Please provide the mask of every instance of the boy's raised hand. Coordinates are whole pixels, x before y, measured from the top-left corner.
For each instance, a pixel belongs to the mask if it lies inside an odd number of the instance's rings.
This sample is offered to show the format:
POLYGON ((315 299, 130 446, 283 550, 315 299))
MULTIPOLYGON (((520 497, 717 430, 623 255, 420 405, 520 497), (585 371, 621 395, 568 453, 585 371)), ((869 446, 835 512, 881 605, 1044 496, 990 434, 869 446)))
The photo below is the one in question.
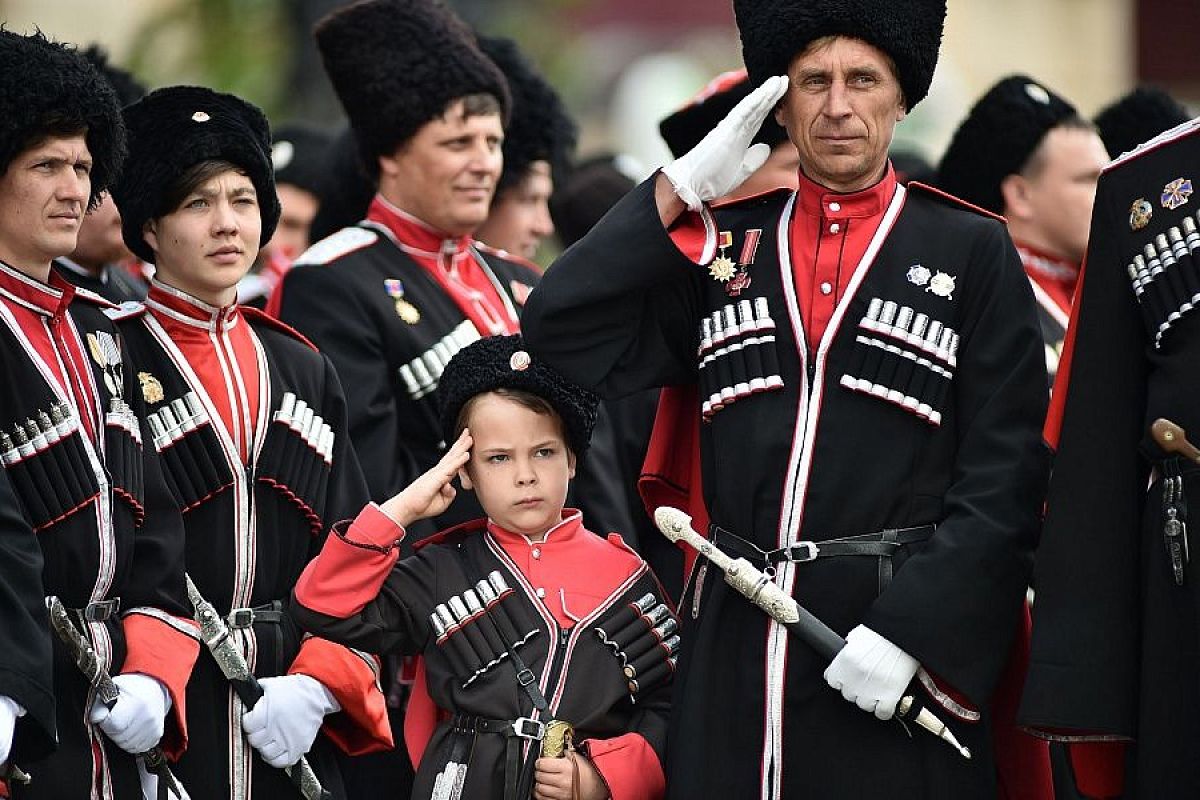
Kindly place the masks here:
POLYGON ((460 436, 436 465, 415 480, 399 493, 383 503, 381 510, 402 527, 406 527, 416 521, 441 514, 448 508, 456 495, 456 491, 452 484, 453 479, 468 462, 473 441, 468 430, 464 429, 460 436))

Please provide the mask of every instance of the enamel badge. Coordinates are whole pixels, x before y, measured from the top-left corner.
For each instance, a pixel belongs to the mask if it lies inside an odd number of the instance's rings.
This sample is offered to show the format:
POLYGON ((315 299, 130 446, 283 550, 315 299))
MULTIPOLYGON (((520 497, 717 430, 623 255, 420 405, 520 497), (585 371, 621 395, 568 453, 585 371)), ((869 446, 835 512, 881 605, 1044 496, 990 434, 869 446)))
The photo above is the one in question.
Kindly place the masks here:
POLYGON ((929 284, 932 274, 930 270, 922 265, 917 264, 910 267, 907 273, 907 278, 909 282, 918 287, 923 287, 929 284))
POLYGON ((161 402, 164 398, 164 391, 161 382, 149 372, 138 372, 137 376, 139 380, 143 397, 146 402, 152 404, 161 402))
POLYGON ((1163 190, 1161 197, 1161 205, 1168 210, 1174 210, 1186 204, 1193 191, 1191 179, 1177 178, 1166 185, 1163 190))
POLYGON ((402 282, 397 279, 385 279, 384 283, 385 289, 394 302, 396 314, 408 325, 416 325, 421 319, 421 315, 418 309, 404 297, 405 293, 402 282))
POLYGON ((737 270, 737 264, 727 256, 726 250, 732 245, 732 231, 720 231, 718 245, 721 253, 709 265, 709 274, 716 280, 723 283, 728 282, 734 275, 737 270))
POLYGON ((1151 219, 1153 215, 1153 206, 1144 198, 1139 198, 1133 202, 1130 209, 1129 222, 1131 230, 1138 231, 1145 227, 1151 219))
POLYGON ((926 289, 927 292, 931 292, 940 297, 952 300, 952 296, 955 289, 955 277, 939 270, 932 276, 926 289))
POLYGON ((121 383, 120 379, 121 357, 120 350, 112 335, 104 331, 93 333, 87 333, 86 338, 89 351, 94 361, 100 366, 103 371, 105 386, 114 397, 121 397, 121 383))

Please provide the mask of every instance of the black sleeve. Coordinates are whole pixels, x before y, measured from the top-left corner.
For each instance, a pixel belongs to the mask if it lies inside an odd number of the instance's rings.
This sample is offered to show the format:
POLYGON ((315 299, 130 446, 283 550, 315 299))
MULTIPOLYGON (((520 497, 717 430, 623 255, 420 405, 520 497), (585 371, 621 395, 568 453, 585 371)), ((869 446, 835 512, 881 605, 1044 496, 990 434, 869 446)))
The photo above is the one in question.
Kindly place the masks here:
POLYGON ((321 406, 335 434, 329 484, 324 497, 324 517, 325 527, 320 538, 314 540, 314 548, 319 548, 330 528, 339 521, 354 519, 370 499, 369 493, 364 475, 348 435, 347 401, 336 370, 329 358, 321 355, 324 393, 321 406))
POLYGON ((347 402, 348 428, 351 443, 364 472, 371 498, 383 502, 421 474, 414 455, 403 446, 398 434, 395 371, 388 354, 383 332, 355 286, 340 274, 336 265, 303 265, 290 271, 277 291, 283 292, 279 318, 308 337, 334 365, 342 386, 348 387, 347 402))
POLYGON ((571 247, 549 268, 527 302, 522 319, 522 332, 532 352, 543 358, 567 378, 611 398, 656 386, 689 382, 695 379, 695 351, 702 298, 702 270, 677 249, 661 222, 654 200, 655 175, 623 198, 588 235, 571 247))
POLYGON ((20 505, 4 469, 0 469, 0 615, 3 645, 0 649, 0 695, 8 696, 26 709, 27 714, 18 720, 15 730, 13 751, 14 758, 38 758, 53 750, 56 741, 55 705, 52 678, 52 645, 42 577, 43 558, 38 538, 20 511, 20 505))
POLYGON ((981 707, 985 706, 1006 658, 1032 568, 1049 459, 1041 435, 1048 394, 1043 346, 1032 292, 1016 252, 1003 226, 995 222, 976 238, 970 260, 973 289, 962 310, 962 338, 953 385, 957 443, 951 483, 944 497, 944 517, 934 536, 897 571, 894 580, 875 602, 863 623, 897 644, 981 707))

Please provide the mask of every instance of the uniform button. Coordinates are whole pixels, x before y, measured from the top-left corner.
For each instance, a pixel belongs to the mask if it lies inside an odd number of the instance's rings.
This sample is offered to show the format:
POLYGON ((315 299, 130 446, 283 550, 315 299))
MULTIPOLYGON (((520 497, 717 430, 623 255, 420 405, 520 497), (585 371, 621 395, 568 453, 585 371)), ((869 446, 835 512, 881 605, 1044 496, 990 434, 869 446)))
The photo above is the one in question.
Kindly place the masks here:
POLYGON ((546 595, 546 592, 544 588, 540 587, 536 589, 536 594, 538 598, 544 599, 546 595))
POLYGON ((833 212, 837 212, 841 210, 840 203, 836 202, 831 202, 828 206, 829 210, 833 212))
POLYGON ((832 234, 837 234, 840 230, 840 223, 832 223, 829 228, 829 232, 832 234))
POLYGON ((828 282, 823 282, 820 286, 820 290, 823 295, 827 295, 831 294, 832 290, 832 285, 828 282))
POLYGON ((532 557, 535 559, 540 559, 541 551, 539 547, 533 547, 531 553, 532 557))

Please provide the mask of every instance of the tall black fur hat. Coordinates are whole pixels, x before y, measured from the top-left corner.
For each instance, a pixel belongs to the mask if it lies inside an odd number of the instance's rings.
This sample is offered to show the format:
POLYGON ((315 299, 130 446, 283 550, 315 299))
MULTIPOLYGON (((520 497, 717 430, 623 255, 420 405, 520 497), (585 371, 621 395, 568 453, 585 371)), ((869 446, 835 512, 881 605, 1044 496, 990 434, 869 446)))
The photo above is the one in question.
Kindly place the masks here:
POLYGON ((741 36, 744 60, 752 86, 756 87, 772 76, 786 74, 793 58, 815 40, 827 36, 844 36, 863 40, 888 54, 895 63, 906 106, 910 110, 927 94, 937 62, 946 11, 946 0, 734 0, 735 15, 741 36))
MULTIPOLYGON (((744 69, 724 73, 716 77, 685 105, 661 120, 659 124, 659 133, 677 159, 690 151, 706 135, 743 99, 754 89, 744 69)), ((773 115, 768 115, 753 141, 773 147, 787 139, 787 132, 775 119, 773 115)))
POLYGON ((70 46, 48 40, 41 32, 23 36, 0 28, 0 174, 6 171, 16 156, 48 135, 86 131, 85 139, 92 158, 90 208, 95 206, 117 177, 126 154, 126 134, 116 94, 111 86, 82 55, 70 46))
POLYGON ((287 183, 316 195, 326 172, 326 163, 333 138, 329 134, 309 126, 298 124, 278 126, 274 131, 271 156, 276 184, 287 183))
POLYGON ((135 102, 143 97, 147 91, 146 87, 133 76, 130 72, 111 63, 107 52, 101 45, 93 44, 83 51, 83 55, 94 68, 108 81, 115 91, 119 105, 123 108, 135 102))
POLYGON ((155 90, 123 111, 129 133, 130 157, 121 180, 113 187, 113 197, 121 213, 124 242, 139 258, 153 264, 155 254, 142 236, 145 222, 173 211, 164 207, 168 190, 190 167, 207 160, 225 160, 244 170, 255 187, 262 219, 260 246, 270 241, 280 215, 270 154, 270 128, 263 111, 238 97, 195 86, 176 86, 155 90))
POLYGON ((1151 87, 1139 87, 1100 111, 1094 120, 1109 156, 1115 158, 1162 133, 1187 121, 1191 118, 1186 109, 1164 91, 1151 87))
POLYGON ((577 129, 556 91, 533 66, 510 39, 480 35, 478 39, 479 47, 500 69, 508 83, 512 99, 512 111, 503 146, 504 167, 497 189, 512 187, 524 177, 532 162, 542 160, 549 162, 555 177, 560 178, 573 152, 577 138, 577 129))
POLYGON ((595 394, 572 384, 539 359, 532 359, 519 335, 485 337, 464 348, 451 359, 439 382, 440 419, 444 440, 449 444, 457 436, 455 425, 462 408, 471 397, 500 388, 522 390, 538 396, 549 402, 563 420, 568 444, 577 458, 581 458, 588 448, 598 411, 599 399, 595 394))
POLYGON ((452 100, 476 93, 492 94, 501 104, 503 120, 507 123, 512 101, 502 72, 477 48, 472 30, 439 0, 366 0, 333 11, 316 25, 315 38, 326 70, 355 131, 364 160, 373 174, 378 156, 391 154, 423 125, 442 114, 452 100))
POLYGON ((1000 186, 1006 176, 1020 172, 1050 130, 1069 120, 1079 120, 1077 110, 1067 100, 1025 75, 1013 75, 1000 80, 978 100, 956 131, 939 165, 937 181, 940 188, 978 206, 998 214, 1003 213, 1003 199, 1000 186))

